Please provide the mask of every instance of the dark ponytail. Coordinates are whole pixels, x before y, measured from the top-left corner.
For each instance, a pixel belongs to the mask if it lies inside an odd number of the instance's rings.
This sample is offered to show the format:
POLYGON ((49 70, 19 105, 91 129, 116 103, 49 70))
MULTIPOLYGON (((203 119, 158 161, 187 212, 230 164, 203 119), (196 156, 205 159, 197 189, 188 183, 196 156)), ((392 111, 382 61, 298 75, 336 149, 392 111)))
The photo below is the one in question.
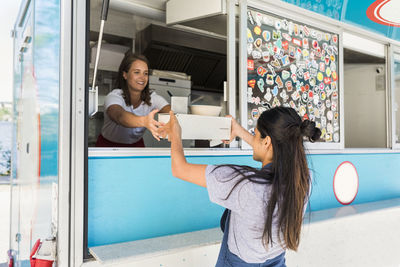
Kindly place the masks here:
POLYGON ((228 165, 220 165, 223 166, 231 166, 235 173, 233 178, 240 175, 241 177, 227 197, 228 198, 236 186, 245 180, 260 184, 267 184, 271 186, 271 191, 266 210, 266 219, 262 238, 266 247, 268 243, 272 245, 277 241, 272 239, 272 223, 275 209, 278 205, 278 237, 280 243, 282 237, 286 248, 293 250, 297 250, 300 240, 300 235, 305 205, 308 201, 311 183, 308 166, 303 144, 303 137, 306 137, 309 141, 314 142, 318 140, 322 132, 315 127, 315 123, 308 120, 302 121, 300 117, 294 109, 285 107, 276 107, 262 113, 257 122, 257 128, 263 138, 270 136, 273 149, 273 158, 271 168, 256 169, 248 166, 228 165))
POLYGON ((320 138, 321 134, 321 130, 315 127, 315 122, 309 120, 305 120, 301 123, 300 128, 301 134, 306 137, 307 137, 310 142, 314 142, 318 140, 320 138))

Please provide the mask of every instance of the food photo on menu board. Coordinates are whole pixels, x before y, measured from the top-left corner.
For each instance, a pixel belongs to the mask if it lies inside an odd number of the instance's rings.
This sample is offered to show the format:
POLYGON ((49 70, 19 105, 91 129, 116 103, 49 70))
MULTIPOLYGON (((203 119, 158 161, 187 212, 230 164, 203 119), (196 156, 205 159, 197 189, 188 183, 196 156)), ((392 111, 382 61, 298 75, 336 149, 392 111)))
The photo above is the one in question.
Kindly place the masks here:
POLYGON ((284 18, 249 10, 247 14, 247 57, 248 89, 247 93, 248 105, 248 131, 253 131, 259 116, 262 112, 276 106, 293 107, 302 118, 314 121, 322 133, 321 142, 340 142, 339 125, 339 101, 338 52, 339 36, 335 34, 284 18))

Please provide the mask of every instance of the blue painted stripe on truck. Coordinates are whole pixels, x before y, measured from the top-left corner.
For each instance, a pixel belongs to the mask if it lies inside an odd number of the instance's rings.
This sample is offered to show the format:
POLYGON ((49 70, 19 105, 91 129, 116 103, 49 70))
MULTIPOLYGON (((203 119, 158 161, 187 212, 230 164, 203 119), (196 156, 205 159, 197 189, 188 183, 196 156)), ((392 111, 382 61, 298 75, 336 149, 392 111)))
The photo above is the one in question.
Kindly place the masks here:
MULTIPOLYGON (((209 201, 206 189, 174 178, 171 174, 169 157, 151 157, 89 158, 88 241, 89 247, 114 243, 137 240, 216 227, 219 225, 219 219, 223 209, 209 201)), ((400 153, 389 154, 356 154, 312 155, 308 156, 310 168, 313 176, 313 187, 310 202, 311 211, 333 208, 342 206, 336 199, 333 192, 333 178, 336 168, 344 161, 351 161, 357 169, 359 176, 359 188, 358 195, 352 204, 357 204, 400 197, 400 153)), ((229 163, 250 165, 256 167, 260 165, 252 160, 252 156, 189 156, 188 161, 192 163, 205 164, 220 164, 229 163)))

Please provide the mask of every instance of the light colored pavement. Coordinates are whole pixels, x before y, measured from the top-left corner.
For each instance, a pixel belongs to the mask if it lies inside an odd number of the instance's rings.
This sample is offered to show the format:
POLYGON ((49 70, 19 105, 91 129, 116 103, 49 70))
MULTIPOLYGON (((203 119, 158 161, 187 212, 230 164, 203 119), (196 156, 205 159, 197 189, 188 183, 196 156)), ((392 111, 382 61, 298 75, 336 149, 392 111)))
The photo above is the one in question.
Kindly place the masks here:
POLYGON ((8 262, 7 261, 7 252, 9 245, 9 228, 10 218, 9 214, 10 202, 10 186, 7 184, 0 184, 0 263, 8 262))

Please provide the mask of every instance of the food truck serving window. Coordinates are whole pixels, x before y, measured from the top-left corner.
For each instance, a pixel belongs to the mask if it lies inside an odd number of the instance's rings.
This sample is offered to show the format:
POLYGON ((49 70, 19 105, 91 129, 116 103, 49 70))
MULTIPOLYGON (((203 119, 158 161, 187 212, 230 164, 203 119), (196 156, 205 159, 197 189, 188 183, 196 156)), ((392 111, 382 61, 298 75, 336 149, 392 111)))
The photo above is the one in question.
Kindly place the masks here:
POLYGON ((248 9, 247 26, 247 63, 248 77, 247 98, 248 102, 247 121, 248 130, 253 131, 258 117, 263 111, 276 106, 293 107, 303 119, 309 119, 316 122, 316 126, 322 130, 321 143, 341 143, 340 133, 339 90, 339 37, 337 33, 330 32, 299 22, 274 15, 248 9))
MULTIPOLYGON (((141 126, 135 128, 120 124, 108 114, 110 105, 117 106, 123 102, 115 103, 111 98, 117 98, 126 97, 122 90, 126 82, 121 78, 121 74, 120 65, 127 52, 145 56, 148 62, 145 64, 148 68, 147 88, 157 101, 152 99, 149 104, 136 107, 127 103, 123 105, 126 111, 138 116, 147 116, 151 110, 158 109, 162 113, 168 112, 168 108, 164 109, 170 104, 173 111, 190 120, 189 125, 182 125, 183 144, 184 148, 193 148, 226 147, 219 138, 216 132, 227 128, 217 124, 219 120, 227 114, 229 103, 234 102, 224 97, 225 83, 227 79, 227 55, 226 40, 212 34, 204 33, 200 34, 194 28, 186 27, 183 31, 181 28, 165 25, 155 18, 143 17, 136 14, 134 18, 119 13, 111 12, 106 24, 114 24, 122 30, 105 29, 96 79, 98 87, 98 102, 98 112, 90 116, 89 122, 88 141, 89 147, 131 147, 135 145, 150 148, 167 148, 171 144, 165 139, 157 140, 149 130, 141 126), (194 130, 196 135, 184 135, 190 130, 194 130), (220 127, 215 129, 210 128, 213 122, 220 127), (196 116, 202 116, 200 120, 196 120, 196 116)), ((90 25, 90 44, 91 50, 89 79, 92 84, 97 44, 99 26, 95 22, 90 25)), ((92 0, 93 9, 90 16, 97 16, 100 12, 92 0)), ((153 119, 158 120, 165 114, 155 114, 153 119)), ((223 136, 229 139, 230 131, 225 131, 223 136)), ((227 122, 228 118, 221 120, 227 122)))

